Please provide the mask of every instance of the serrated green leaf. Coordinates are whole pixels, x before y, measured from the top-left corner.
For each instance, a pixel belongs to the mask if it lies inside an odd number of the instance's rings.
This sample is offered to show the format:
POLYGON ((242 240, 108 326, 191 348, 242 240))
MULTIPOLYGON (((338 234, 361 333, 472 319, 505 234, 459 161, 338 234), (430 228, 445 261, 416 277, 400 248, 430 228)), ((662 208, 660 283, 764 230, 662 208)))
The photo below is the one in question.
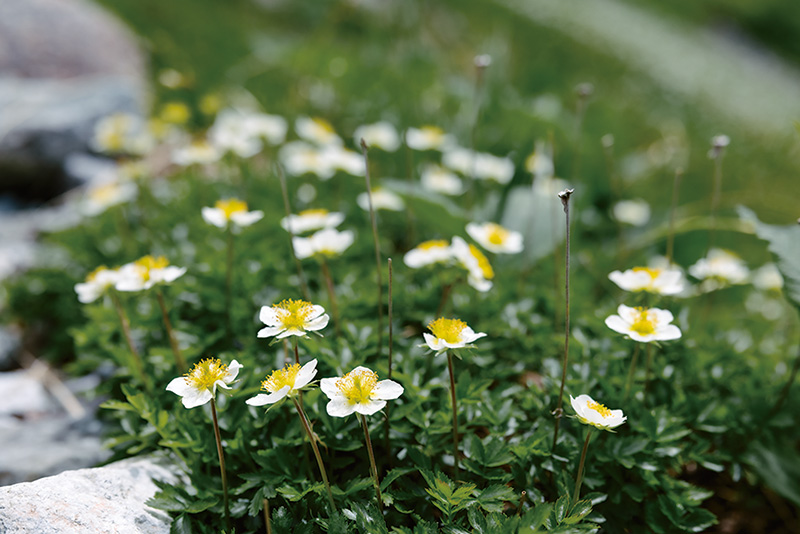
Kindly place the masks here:
POLYGON ((570 498, 568 494, 563 495, 557 500, 553 510, 553 518, 556 524, 560 524, 566 516, 569 510, 570 502, 570 498))
POLYGON ((564 523, 569 525, 578 523, 587 515, 592 511, 592 504, 591 500, 585 499, 579 501, 574 505, 567 518, 565 518, 564 523))
POLYGON ((174 520, 170 526, 170 534, 192 534, 192 530, 188 516, 184 514, 181 514, 174 520))
POLYGON ((111 399, 104 402, 100 405, 100 408, 105 409, 125 411, 137 411, 130 403, 111 399))

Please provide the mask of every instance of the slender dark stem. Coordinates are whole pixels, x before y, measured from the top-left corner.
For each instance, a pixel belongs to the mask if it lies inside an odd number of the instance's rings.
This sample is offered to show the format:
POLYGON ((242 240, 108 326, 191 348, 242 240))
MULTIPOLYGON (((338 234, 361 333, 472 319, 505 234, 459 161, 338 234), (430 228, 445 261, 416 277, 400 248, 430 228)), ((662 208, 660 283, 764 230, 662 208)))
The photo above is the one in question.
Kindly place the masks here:
POLYGON ((332 513, 336 510, 336 508, 324 464, 321 457, 317 444, 303 408, 296 398, 293 398, 294 403, 308 438, 312 446, 324 484, 326 488, 332 513))
POLYGON ((225 281, 226 285, 225 287, 226 317, 226 323, 229 340, 233 338, 232 313, 232 291, 233 275, 234 253, 234 238, 231 226, 229 225, 227 231, 226 277, 225 281))
POLYGON ((436 316, 437 318, 442 317, 446 307, 453 285, 452 283, 447 283, 442 289, 442 293, 439 304, 437 308, 436 316))
POLYGON ((450 380, 451 400, 453 416, 453 446, 454 468, 454 479, 458 482, 459 474, 458 445, 459 441, 458 434, 458 415, 455 380, 453 362, 452 356, 451 352, 447 352, 448 365, 450 380))
POLYGON ((266 534, 272 534, 272 531, 270 515, 269 500, 264 497, 263 502, 264 517, 266 532, 266 534))
POLYGON ((382 352, 383 326, 382 268, 380 256, 380 249, 375 211, 372 200, 372 192, 370 178, 368 154, 368 147, 363 138, 360 142, 365 163, 365 177, 369 208, 373 237, 375 252, 377 283, 378 309, 378 343, 377 352, 379 359, 382 352))
POLYGON ((516 514, 518 516, 520 516, 527 496, 527 491, 523 490, 520 495, 520 498, 516 514))
POLYGON ((212 396, 211 405, 212 417, 220 466, 220 472, 222 481, 223 497, 225 520, 228 531, 230 531, 230 521, 229 504, 227 480, 225 463, 217 414, 215 399, 212 396))
POLYGON ((640 343, 637 341, 634 347, 634 352, 632 357, 628 375, 626 382, 625 391, 623 400, 627 400, 631 391, 632 386, 634 379, 638 358, 640 350, 640 343))
POLYGON ((647 343, 646 350, 646 362, 645 383, 643 393, 644 396, 643 401, 646 401, 646 399, 649 387, 652 368, 652 343, 647 343))
MULTIPOLYGON (((392 322, 393 314, 393 279, 392 258, 387 258, 388 270, 388 308, 387 312, 388 328, 388 379, 392 379, 393 339, 393 326, 392 322)), ((387 458, 391 458, 389 437, 390 429, 390 408, 391 404, 388 403, 385 410, 386 423, 384 427, 384 447, 387 454, 387 458)))
POLYGON ((117 294, 112 291, 110 295, 121 325, 131 356, 131 360, 136 372, 147 390, 152 389, 152 385, 147 375, 144 370, 142 360, 138 351, 136 348, 132 338, 129 321, 117 294))
POLYGON ((588 447, 592 433, 592 428, 589 426, 587 433, 586 439, 584 443, 579 464, 575 488, 572 500, 573 506, 578 500, 580 495, 580 491, 583 479, 583 473, 588 447))
POLYGON ((291 215, 291 210, 284 171, 280 165, 276 165, 281 188, 284 206, 287 219, 287 232, 289 235, 290 251, 295 264, 304 300, 310 301, 309 292, 305 279, 301 263, 297 257, 294 250, 294 235, 292 230, 290 221, 291 215))
POLYGON ((569 291, 570 273, 570 220, 569 199, 574 190, 568 189, 558 194, 564 208, 566 227, 565 256, 565 332, 564 355, 562 365, 562 375, 557 408, 554 412, 556 419, 555 421, 553 443, 550 451, 554 451, 557 443, 560 421, 563 414, 563 394, 566 378, 568 362, 570 331, 570 295, 569 291))
POLYGON ((186 362, 181 352, 170 321, 167 309, 161 289, 157 289, 156 292, 157 299, 162 312, 163 319, 170 343, 178 371, 182 373, 186 370, 187 366, 186 362))
POLYGON ((363 414, 359 414, 363 429, 370 462, 372 475, 379 509, 383 510, 383 505, 377 468, 376 466, 373 449, 365 416, 363 414))
POLYGON ((676 214, 680 183, 684 172, 682 168, 677 168, 674 175, 672 197, 670 212, 668 236, 666 255, 669 265, 672 265, 674 254, 674 230, 675 214, 676 214))
POLYGON ((341 328, 336 297, 333 282, 327 262, 324 256, 321 259, 321 267, 327 290, 331 306, 331 310, 335 331, 337 337, 341 337, 341 328))
POLYGON ((285 364, 289 364, 291 360, 291 355, 289 347, 289 343, 287 339, 284 338, 283 341, 285 356, 285 364))

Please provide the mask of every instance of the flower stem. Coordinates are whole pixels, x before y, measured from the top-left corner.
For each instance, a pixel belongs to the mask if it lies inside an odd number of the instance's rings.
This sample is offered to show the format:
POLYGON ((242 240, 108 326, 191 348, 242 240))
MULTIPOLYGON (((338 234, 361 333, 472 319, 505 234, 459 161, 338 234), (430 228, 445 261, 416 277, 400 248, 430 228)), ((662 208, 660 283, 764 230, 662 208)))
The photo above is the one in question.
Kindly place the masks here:
POLYGON ((330 485, 322 459, 315 439, 305 413, 301 405, 296 398, 293 398, 294 403, 308 438, 310 442, 317 461, 321 476, 327 491, 327 493, 332 512, 336 512, 336 507, 334 501, 330 485))
POLYGON ((272 534, 272 530, 270 516, 269 500, 265 498, 263 500, 264 522, 265 521, 266 534, 272 534))
POLYGON ((330 302, 336 336, 341 338, 341 329, 337 303, 333 281, 330 272, 327 261, 323 255, 321 262, 321 267, 327 290, 330 302))
POLYGON ((365 164, 365 177, 369 208, 373 237, 375 252, 377 283, 378 311, 378 342, 377 353, 379 358, 382 351, 383 321, 382 272, 380 254, 380 248, 375 211, 372 200, 372 192, 370 179, 368 153, 368 147, 363 138, 360 141, 365 164))
POLYGON ((226 323, 228 338, 230 341, 233 337, 232 315, 232 292, 233 274, 234 252, 234 237, 230 224, 227 231, 226 271, 225 288, 226 323))
POLYGON ((673 262, 674 250, 674 228, 675 214, 676 214, 680 183, 684 172, 682 168, 677 168, 674 175, 672 197, 670 212, 666 255, 669 265, 671 266, 673 262))
POLYGON ((646 397, 648 392, 650 381, 652 366, 652 344, 647 342, 646 351, 646 364, 645 383, 643 393, 644 396, 643 401, 646 401, 646 397))
POLYGON ((640 350, 640 343, 636 342, 634 349, 634 352, 632 357, 628 375, 626 382, 625 391, 623 400, 627 400, 631 391, 632 386, 634 379, 636 368, 640 350))
POLYGON ((361 421, 365 437, 365 440, 369 456, 374 486, 375 488, 379 511, 383 509, 383 505, 377 468, 375 463, 374 454, 368 428, 366 418, 363 414, 359 414, 361 421))
POLYGON ((453 446, 454 468, 454 479, 458 481, 459 470, 458 451, 458 445, 459 441, 458 434, 458 416, 456 392, 455 380, 452 353, 447 351, 448 366, 450 379, 451 400, 453 416, 453 446))
POLYGON ((120 301, 118 295, 111 290, 110 295, 117 314, 129 349, 131 354, 131 360, 137 374, 147 390, 151 390, 152 386, 149 379, 144 370, 142 360, 132 338, 129 321, 120 301))
POLYGON ((289 221, 292 213, 288 196, 286 181, 283 169, 279 164, 276 164, 277 172, 279 179, 282 193, 283 201, 287 219, 287 232, 289 236, 290 251, 297 270, 303 296, 305 301, 310 301, 309 292, 305 279, 301 263, 295 254, 294 245, 294 235, 289 221))
POLYGON ((162 312, 163 319, 174 357, 177 369, 181 373, 185 372, 187 368, 186 362, 181 352, 171 324, 162 291, 157 288, 156 293, 157 299, 162 312))
POLYGON ((592 428, 589 426, 587 433, 586 439, 584 443, 579 464, 575 488, 572 500, 573 506, 578 500, 580 495, 580 491, 583 479, 583 473, 588 447, 592 433, 592 428))
POLYGON ((569 199, 574 190, 572 189, 567 189, 558 193, 563 206, 565 217, 566 228, 565 251, 565 332, 564 355, 562 365, 562 375, 557 408, 553 413, 555 417, 554 434, 551 451, 554 451, 557 443, 560 421, 563 414, 563 394, 566 378, 568 362, 570 331, 570 294, 569 290, 570 274, 570 222, 569 199))
POLYGON ((227 482, 225 461, 223 452, 220 432, 218 422, 215 399, 212 396, 211 401, 211 409, 217 449, 220 465, 220 471, 222 482, 224 510, 226 527, 230 532, 230 522, 229 503, 227 482))

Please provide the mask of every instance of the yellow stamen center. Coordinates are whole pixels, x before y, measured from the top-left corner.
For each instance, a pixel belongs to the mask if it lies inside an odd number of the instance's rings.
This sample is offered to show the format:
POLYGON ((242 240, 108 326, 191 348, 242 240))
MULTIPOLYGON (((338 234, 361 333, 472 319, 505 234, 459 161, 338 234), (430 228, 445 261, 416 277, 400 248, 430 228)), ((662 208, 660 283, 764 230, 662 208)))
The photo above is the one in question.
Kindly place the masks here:
POLYGON ((299 213, 300 216, 306 216, 310 217, 323 216, 328 215, 329 211, 325 209, 308 209, 300 212, 299 213))
POLYGON ((657 268, 641 267, 634 267, 632 270, 635 272, 645 272, 653 279, 657 278, 661 274, 661 269, 657 268))
POLYGON ((449 242, 445 240, 429 240, 420 244, 417 248, 421 250, 430 250, 438 248, 445 248, 449 246, 449 242))
POLYGON ((636 308, 637 314, 633 323, 630 329, 642 335, 651 335, 655 333, 656 329, 653 321, 650 317, 649 309, 638 307, 636 308))
POLYGON ((90 199, 96 203, 103 205, 114 201, 119 191, 119 185, 113 182, 106 184, 97 186, 91 189, 89 193, 90 199))
POLYGON ((508 230, 497 224, 491 223, 488 226, 487 238, 490 243, 496 245, 501 245, 507 241, 509 234, 508 230))
POLYGON ((358 404, 370 401, 375 387, 378 380, 378 375, 374 372, 368 369, 360 368, 362 369, 355 369, 337 380, 336 385, 350 404, 358 404))
POLYGON ((231 198, 217 201, 215 204, 215 208, 222 210, 226 219, 230 219, 232 214, 240 212, 246 212, 248 208, 246 202, 236 199, 231 198))
POLYGON ((195 364, 192 370, 185 375, 185 379, 188 384, 197 389, 205 389, 213 391, 213 387, 216 382, 224 379, 228 374, 228 367, 218 359, 205 359, 195 364))
POLYGON ((317 127, 321 128, 324 132, 330 134, 335 132, 333 126, 327 121, 321 118, 314 118, 313 121, 317 127))
POLYGON ((478 265, 485 279, 490 279, 494 278, 494 273, 492 268, 486 256, 474 245, 470 244, 469 246, 471 254, 475 257, 478 262, 478 265))
POLYGON ((308 317, 313 312, 313 307, 311 303, 302 300, 286 299, 272 306, 276 312, 278 319, 282 326, 287 329, 304 330, 308 317))
POLYGON ((431 139, 439 140, 444 135, 444 131, 440 128, 436 126, 424 126, 420 129, 425 136, 431 139))
POLYGON ((134 263, 140 270, 144 279, 149 281, 151 274, 151 270, 156 269, 161 269, 165 268, 169 265, 169 261, 163 256, 155 257, 151 255, 147 255, 134 262, 134 263))
POLYGON ((262 389, 272 393, 286 386, 290 386, 290 389, 294 388, 296 377, 302 366, 295 364, 288 365, 283 369, 273 371, 269 377, 262 382, 262 389))
POLYGON ((465 322, 458 319, 439 318, 428 324, 428 328, 436 338, 440 339, 452 344, 459 343, 461 340, 461 334, 467 326, 465 322))
POLYGON ((593 410, 600 414, 604 418, 611 417, 612 413, 610 409, 603 405, 594 401, 588 401, 587 406, 588 408, 593 410))

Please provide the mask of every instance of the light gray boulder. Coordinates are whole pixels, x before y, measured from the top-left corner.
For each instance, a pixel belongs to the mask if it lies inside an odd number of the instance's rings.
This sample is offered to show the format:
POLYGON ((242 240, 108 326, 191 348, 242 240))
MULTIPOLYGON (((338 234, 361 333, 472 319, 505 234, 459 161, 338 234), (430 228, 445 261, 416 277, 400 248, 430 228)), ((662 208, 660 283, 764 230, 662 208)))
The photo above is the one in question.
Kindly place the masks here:
POLYGON ((92 534, 103 533, 126 534, 169 534, 171 520, 165 512, 153 509, 144 504, 158 489, 153 479, 173 483, 178 480, 167 467, 165 457, 128 459, 99 468, 70 471, 54 476, 27 483, 22 483, 0 488, 0 532, 7 534, 92 534))

